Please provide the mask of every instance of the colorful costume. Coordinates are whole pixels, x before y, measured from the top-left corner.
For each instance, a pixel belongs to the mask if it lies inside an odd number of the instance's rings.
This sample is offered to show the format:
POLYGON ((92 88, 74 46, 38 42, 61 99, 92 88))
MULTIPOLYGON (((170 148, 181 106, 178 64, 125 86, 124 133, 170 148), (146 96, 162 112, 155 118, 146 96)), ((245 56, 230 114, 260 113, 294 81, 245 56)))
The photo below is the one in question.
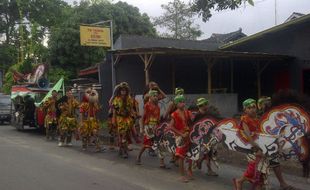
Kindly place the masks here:
POLYGON ((75 110, 79 108, 79 103, 74 97, 70 98, 66 97, 66 101, 60 103, 59 106, 61 113, 59 120, 59 124, 60 142, 60 146, 64 143, 66 142, 67 145, 71 145, 72 135, 72 133, 76 130, 77 126, 77 122, 75 110))
POLYGON ((117 94, 114 98, 112 103, 113 107, 113 115, 112 122, 115 127, 116 127, 118 136, 118 143, 120 148, 119 150, 120 155, 123 155, 124 159, 128 157, 128 151, 127 153, 128 145, 128 135, 129 135, 134 124, 134 115, 135 117, 134 108, 134 102, 133 98, 128 94, 130 94, 130 90, 128 84, 125 82, 121 82, 123 83, 119 84, 119 89, 117 90, 117 94), (122 92, 124 93, 126 94, 122 94, 122 92))
MULTIPOLYGON (((258 147, 253 147, 252 149, 252 153, 249 153, 247 156, 248 161, 248 165, 246 170, 243 175, 248 180, 255 186, 256 185, 264 185, 265 175, 267 172, 268 164, 267 160, 262 158, 261 156, 257 155, 257 152, 260 151, 258 147), (257 166, 260 165, 260 167, 257 166)), ((243 115, 241 118, 239 129, 237 134, 241 140, 245 143, 249 143, 249 140, 248 135, 250 135, 253 141, 259 136, 256 134, 261 132, 259 128, 259 121, 257 118, 253 118, 248 115, 243 115), (249 130, 250 134, 246 134, 242 124, 246 124, 249 130)), ((256 101, 252 99, 247 99, 243 104, 245 108, 249 106, 255 105, 256 107, 256 101)))
POLYGON ((189 123, 191 119, 191 112, 187 110, 184 110, 184 119, 183 117, 178 110, 171 114, 171 117, 174 121, 174 128, 181 132, 183 134, 187 134, 187 136, 185 137, 180 136, 176 134, 176 151, 175 155, 180 157, 185 158, 185 157, 190 145, 189 132, 190 132, 189 123))
POLYGON ((56 98, 51 97, 46 100, 43 105, 43 109, 44 109, 46 114, 45 118, 44 125, 46 129, 46 137, 47 139, 54 138, 56 135, 57 125, 56 108, 56 98))
POLYGON ((85 151, 87 147, 91 140, 91 136, 95 138, 96 151, 100 151, 101 149, 100 144, 99 133, 99 129, 100 129, 98 120, 96 118, 96 114, 99 110, 100 108, 98 103, 98 95, 97 91, 93 90, 90 91, 93 91, 83 97, 83 101, 80 105, 81 120, 82 120, 80 125, 79 132, 82 138, 82 146, 85 151), (97 96, 97 97, 93 98, 90 96, 97 96))
POLYGON ((159 106, 149 101, 144 106, 144 116, 143 120, 144 130, 145 131, 144 136, 144 142, 143 140, 144 147, 150 148, 153 144, 153 139, 155 135, 154 129, 157 124, 159 123, 160 117, 160 110, 159 106))

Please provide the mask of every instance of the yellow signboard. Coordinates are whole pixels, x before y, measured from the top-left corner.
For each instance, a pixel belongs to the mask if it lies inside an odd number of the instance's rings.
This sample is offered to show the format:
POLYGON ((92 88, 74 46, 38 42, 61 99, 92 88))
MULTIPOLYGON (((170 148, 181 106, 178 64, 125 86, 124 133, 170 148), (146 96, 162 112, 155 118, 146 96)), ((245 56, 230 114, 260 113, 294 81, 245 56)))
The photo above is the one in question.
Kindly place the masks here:
POLYGON ((96 46, 107 47, 111 47, 110 30, 110 28, 97 27, 81 26, 80 27, 80 44, 83 46, 96 46))

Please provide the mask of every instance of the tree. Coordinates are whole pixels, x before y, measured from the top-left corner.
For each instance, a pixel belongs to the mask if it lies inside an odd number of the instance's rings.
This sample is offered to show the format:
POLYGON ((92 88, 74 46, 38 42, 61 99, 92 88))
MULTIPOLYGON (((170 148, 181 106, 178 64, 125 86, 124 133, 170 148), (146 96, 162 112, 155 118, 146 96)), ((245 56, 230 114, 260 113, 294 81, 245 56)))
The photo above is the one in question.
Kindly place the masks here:
POLYGON ((226 9, 230 9, 233 10, 237 8, 244 3, 248 2, 249 4, 253 6, 254 5, 254 1, 252 0, 193 0, 191 7, 192 7, 193 12, 195 12, 202 16, 203 21, 205 22, 212 16, 211 11, 212 10, 221 11, 226 9))
POLYGON ((156 35, 156 31, 146 14, 141 14, 138 8, 134 7, 123 2, 119 2, 115 4, 103 0, 91 1, 81 1, 80 5, 75 5, 71 13, 60 26, 52 28, 49 43, 50 59, 52 67, 60 67, 65 70, 68 75, 69 73, 69 78, 75 77, 78 70, 90 66, 103 60, 108 49, 100 47, 89 47, 80 45, 80 39, 79 26, 82 24, 89 24, 107 20, 113 20, 113 33, 114 39, 118 38, 120 34, 131 34, 152 36, 156 35))
POLYGON ((172 2, 170 2, 166 5, 161 5, 162 9, 165 11, 163 15, 159 17, 154 18, 154 24, 165 28, 170 32, 168 33, 164 33, 162 34, 163 36, 177 39, 189 39, 194 40, 201 36, 202 35, 202 31, 200 30, 198 25, 194 25, 194 16, 195 16, 191 9, 189 5, 186 4, 180 0, 175 0, 172 2))
POLYGON ((0 36, 5 37, 0 40, 0 69, 4 69, 7 73, 5 76, 5 82, 4 91, 9 92, 10 87, 13 83, 11 68, 21 72, 28 72, 26 68, 34 63, 46 61, 48 57, 47 47, 43 45, 46 35, 50 30, 51 27, 56 25, 62 21, 64 17, 63 10, 70 7, 63 0, 1 0, 0 7, 0 36))

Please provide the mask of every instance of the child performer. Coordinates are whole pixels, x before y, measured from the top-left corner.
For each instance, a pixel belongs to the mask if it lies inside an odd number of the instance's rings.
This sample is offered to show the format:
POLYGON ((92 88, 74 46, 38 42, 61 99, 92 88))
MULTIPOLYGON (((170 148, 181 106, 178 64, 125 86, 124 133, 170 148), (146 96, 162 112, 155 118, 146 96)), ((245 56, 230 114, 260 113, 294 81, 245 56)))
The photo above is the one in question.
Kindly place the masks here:
POLYGON ((185 99, 183 95, 177 95, 174 99, 174 101, 177 107, 177 110, 172 113, 171 116, 171 120, 169 125, 171 129, 175 132, 176 136, 176 151, 175 156, 178 157, 179 163, 179 168, 181 176, 181 181, 187 183, 188 179, 192 179, 191 161, 187 162, 189 163, 188 170, 188 176, 185 175, 184 162, 185 157, 188 150, 190 146, 190 140, 189 136, 190 128, 191 116, 191 112, 185 109, 185 99))
MULTIPOLYGON (((142 119, 142 123, 144 134, 144 138, 142 147, 136 161, 136 164, 140 165, 141 163, 141 156, 146 149, 151 149, 153 144, 153 142, 155 135, 155 131, 154 133, 155 127, 159 124, 160 118, 160 109, 158 105, 158 92, 155 90, 150 90, 148 94, 149 99, 147 103, 144 106, 144 111, 142 119)), ((163 159, 161 159, 161 167, 164 167, 163 159)))
POLYGON ((261 189, 263 184, 263 174, 259 171, 257 169, 257 165, 262 158, 263 154, 261 150, 257 144, 253 141, 257 138, 257 133, 261 132, 260 131, 258 127, 259 127, 259 120, 257 119, 256 108, 256 101, 253 99, 248 99, 243 102, 244 115, 241 117, 241 121, 238 133, 239 138, 243 141, 251 144, 252 146, 252 154, 248 154, 248 164, 247 169, 243 175, 239 179, 235 179, 233 180, 235 188, 235 190, 241 190, 244 182, 247 181, 251 182, 253 185, 254 189, 261 189))

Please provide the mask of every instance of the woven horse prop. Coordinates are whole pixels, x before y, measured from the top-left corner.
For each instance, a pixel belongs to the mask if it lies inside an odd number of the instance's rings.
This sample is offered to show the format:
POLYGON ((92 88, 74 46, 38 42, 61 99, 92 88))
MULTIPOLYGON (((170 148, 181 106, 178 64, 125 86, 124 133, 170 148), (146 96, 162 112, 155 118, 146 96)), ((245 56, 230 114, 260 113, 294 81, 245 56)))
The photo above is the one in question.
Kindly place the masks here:
MULTIPOLYGON (((294 159, 302 162, 305 160, 309 159, 309 144, 306 137, 310 133, 309 116, 300 106, 285 104, 287 105, 276 106, 266 113, 261 117, 259 126, 262 132, 262 133, 257 134, 254 140, 262 150, 266 157, 280 156, 282 160, 294 159)), ((249 143, 242 141, 238 135, 238 129, 239 121, 235 119, 226 119, 219 121, 207 116, 192 124, 190 135, 191 145, 187 154, 187 158, 191 160, 196 161, 204 155, 211 151, 215 151, 218 144, 223 143, 226 148, 230 150, 246 153, 250 152, 252 147, 249 143)), ((158 149, 159 155, 161 158, 169 154, 174 154, 176 149, 175 134, 169 127, 169 122, 163 122, 155 128, 155 141, 153 149, 158 149)))
MULTIPOLYGON (((277 154, 283 159, 285 160, 293 158, 302 161, 309 157, 309 145, 305 138, 310 133, 309 116, 303 109, 297 106, 288 104, 274 107, 268 112, 264 114, 260 120, 259 126, 262 133, 257 134, 254 140, 262 150, 266 156, 273 156, 277 154)), ((244 152, 246 153, 251 151, 252 146, 248 143, 243 141, 238 135, 238 121, 234 119, 223 119, 217 126, 224 136, 224 143, 229 150, 244 152)))
MULTIPOLYGON (((190 138, 191 144, 188 151, 186 155, 187 159, 191 160, 196 161, 201 157, 208 151, 212 150, 212 148, 222 140, 222 134, 216 127, 217 120, 211 118, 203 118, 192 125, 189 136, 190 138)), ((175 141, 176 136, 174 132, 169 128, 169 123, 165 121, 156 127, 155 132, 154 144, 153 149, 158 149, 159 157, 164 157, 168 154, 175 154, 176 144, 176 139, 175 141)))

